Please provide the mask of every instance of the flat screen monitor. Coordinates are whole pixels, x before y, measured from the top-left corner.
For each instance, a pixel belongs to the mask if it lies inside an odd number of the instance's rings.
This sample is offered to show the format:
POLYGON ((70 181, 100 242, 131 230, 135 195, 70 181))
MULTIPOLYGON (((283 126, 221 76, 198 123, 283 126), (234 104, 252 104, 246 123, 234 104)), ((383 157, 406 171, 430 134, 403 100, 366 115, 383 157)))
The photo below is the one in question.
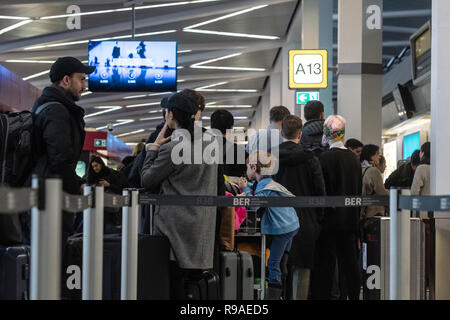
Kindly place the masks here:
POLYGON ((410 157, 415 150, 420 149, 420 132, 417 132, 412 134, 408 135, 403 138, 403 160, 405 160, 410 157))
POLYGON ((97 67, 95 71, 89 75, 89 90, 93 92, 140 92, 138 91, 154 92, 177 91, 177 41, 112 41, 90 41, 88 59, 90 65, 97 67))

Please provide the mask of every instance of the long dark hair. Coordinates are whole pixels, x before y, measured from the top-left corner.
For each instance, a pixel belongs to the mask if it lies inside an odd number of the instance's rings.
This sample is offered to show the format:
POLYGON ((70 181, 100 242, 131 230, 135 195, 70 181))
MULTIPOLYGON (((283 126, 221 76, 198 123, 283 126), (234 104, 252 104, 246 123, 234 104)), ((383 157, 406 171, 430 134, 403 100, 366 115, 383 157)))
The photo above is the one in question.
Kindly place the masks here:
POLYGON ((194 118, 192 114, 183 111, 177 108, 173 108, 169 107, 168 111, 173 113, 174 118, 178 123, 180 127, 181 128, 189 131, 191 138, 192 142, 194 139, 194 118))
POLYGON ((421 146, 421 150, 423 154, 424 154, 422 160, 419 162, 422 164, 430 164, 430 151, 431 146, 430 142, 426 142, 421 146))
POLYGON ((101 158, 96 156, 92 156, 89 163, 89 167, 87 173, 87 180, 88 184, 95 184, 97 183, 99 179, 104 177, 109 173, 109 169, 101 158), (93 161, 101 165, 102 167, 101 172, 97 173, 93 170, 92 165, 93 161))
POLYGON ((372 156, 373 156, 379 151, 379 147, 376 145, 370 144, 366 144, 368 145, 364 145, 361 153, 360 158, 361 163, 365 161, 366 159, 370 164, 371 160, 372 156))

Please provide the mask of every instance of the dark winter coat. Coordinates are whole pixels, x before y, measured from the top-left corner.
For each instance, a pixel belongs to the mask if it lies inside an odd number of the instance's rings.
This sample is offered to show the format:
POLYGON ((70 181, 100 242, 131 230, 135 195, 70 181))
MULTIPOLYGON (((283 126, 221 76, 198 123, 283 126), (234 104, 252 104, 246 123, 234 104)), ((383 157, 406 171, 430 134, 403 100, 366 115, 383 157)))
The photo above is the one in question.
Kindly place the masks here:
MULTIPOLYGON (((279 168, 278 173, 272 178, 276 181, 284 186, 296 196, 325 196, 325 185, 321 167, 319 161, 311 151, 306 151, 299 145, 290 141, 282 143, 279 147, 279 168)), ((315 244, 320 232, 321 224, 323 217, 323 209, 319 208, 296 208, 300 224, 300 229, 296 236, 294 237, 289 255, 289 264, 311 269, 314 263, 314 256, 315 244)))
POLYGON ((300 145, 306 150, 314 152, 315 156, 319 157, 322 152, 328 150, 328 146, 322 144, 323 128, 324 120, 318 119, 314 119, 316 120, 311 120, 306 122, 303 127, 301 140, 300 145))
MULTIPOLYGON (((347 149, 333 148, 321 154, 320 161, 325 182, 327 196, 356 196, 362 194, 362 173, 360 164, 354 153, 347 149)), ((352 232, 358 235, 360 215, 360 207, 354 207, 346 208, 342 207, 340 208, 326 208, 323 224, 323 233, 328 230, 352 232)))
MULTIPOLYGON (((33 105, 31 112, 34 113, 38 107, 48 102, 54 102, 34 117, 33 134, 35 140, 37 153, 36 155, 37 162, 32 171, 42 178, 51 175, 56 175, 62 178, 64 191, 71 194, 80 194, 81 179, 76 173, 76 166, 83 148, 85 136, 84 110, 76 104, 71 97, 65 90, 58 86, 54 85, 44 88, 42 94, 33 105)), ((72 217, 72 213, 65 213, 63 217, 63 231, 69 232, 73 232, 72 217)))
POLYGON ((414 174, 415 173, 411 165, 411 161, 407 163, 402 165, 397 169, 389 175, 385 182, 385 187, 386 189, 390 189, 392 187, 400 187, 411 188, 412 182, 413 182, 414 174))

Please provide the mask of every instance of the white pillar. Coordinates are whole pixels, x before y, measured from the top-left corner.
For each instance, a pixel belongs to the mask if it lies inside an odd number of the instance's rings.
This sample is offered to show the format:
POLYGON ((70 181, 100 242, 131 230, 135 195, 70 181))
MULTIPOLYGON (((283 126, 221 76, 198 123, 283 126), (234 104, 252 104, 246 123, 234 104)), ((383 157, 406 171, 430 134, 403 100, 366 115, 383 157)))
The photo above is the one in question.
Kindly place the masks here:
MULTIPOLYGON (((333 1, 327 0, 303 0, 301 4, 301 49, 324 49, 328 51, 328 65, 331 66, 333 62, 333 1)), ((325 112, 325 117, 334 113, 333 110, 332 92, 333 80, 333 72, 329 71, 328 74, 328 87, 325 89, 306 89, 308 90, 298 89, 302 91, 319 91, 320 97, 320 101, 324 104, 325 112)))
POLYGON ((382 104, 382 0, 339 0, 338 5, 338 114, 342 115, 347 121, 346 128, 346 138, 355 138, 360 140, 365 144, 372 144, 381 145, 381 132, 382 120, 381 116, 382 104))
MULTIPOLYGON (((450 70, 450 62, 449 58, 450 50, 450 43, 449 39, 450 27, 450 1, 446 0, 432 0, 432 22, 431 31, 432 35, 431 88, 431 191, 433 195, 448 195, 450 192, 450 169, 449 165, 450 151, 448 141, 450 134, 450 127, 449 125, 450 113, 449 103, 450 99, 450 79, 448 75, 448 70, 450 70)), ((435 271, 436 299, 450 299, 450 213, 435 213, 436 223, 436 264, 435 271)))

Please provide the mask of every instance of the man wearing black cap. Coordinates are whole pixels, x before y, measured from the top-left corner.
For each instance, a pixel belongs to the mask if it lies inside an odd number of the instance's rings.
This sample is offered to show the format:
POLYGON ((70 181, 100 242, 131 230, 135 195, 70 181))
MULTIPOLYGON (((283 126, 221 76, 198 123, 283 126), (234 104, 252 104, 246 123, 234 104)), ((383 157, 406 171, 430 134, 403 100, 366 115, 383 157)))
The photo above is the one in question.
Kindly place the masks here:
MULTIPOLYGON (((34 122, 34 137, 36 145, 35 155, 36 163, 32 172, 44 178, 52 175, 56 175, 63 179, 63 191, 72 194, 80 194, 81 180, 77 175, 75 170, 84 144, 85 133, 84 110, 75 103, 81 98, 81 94, 86 88, 85 82, 86 76, 95 70, 95 66, 85 66, 78 59, 70 57, 57 58, 50 70, 50 78, 52 85, 44 88, 42 94, 33 105, 32 110, 34 122)), ((63 213, 63 239, 73 232, 73 217, 71 213, 63 213)))

